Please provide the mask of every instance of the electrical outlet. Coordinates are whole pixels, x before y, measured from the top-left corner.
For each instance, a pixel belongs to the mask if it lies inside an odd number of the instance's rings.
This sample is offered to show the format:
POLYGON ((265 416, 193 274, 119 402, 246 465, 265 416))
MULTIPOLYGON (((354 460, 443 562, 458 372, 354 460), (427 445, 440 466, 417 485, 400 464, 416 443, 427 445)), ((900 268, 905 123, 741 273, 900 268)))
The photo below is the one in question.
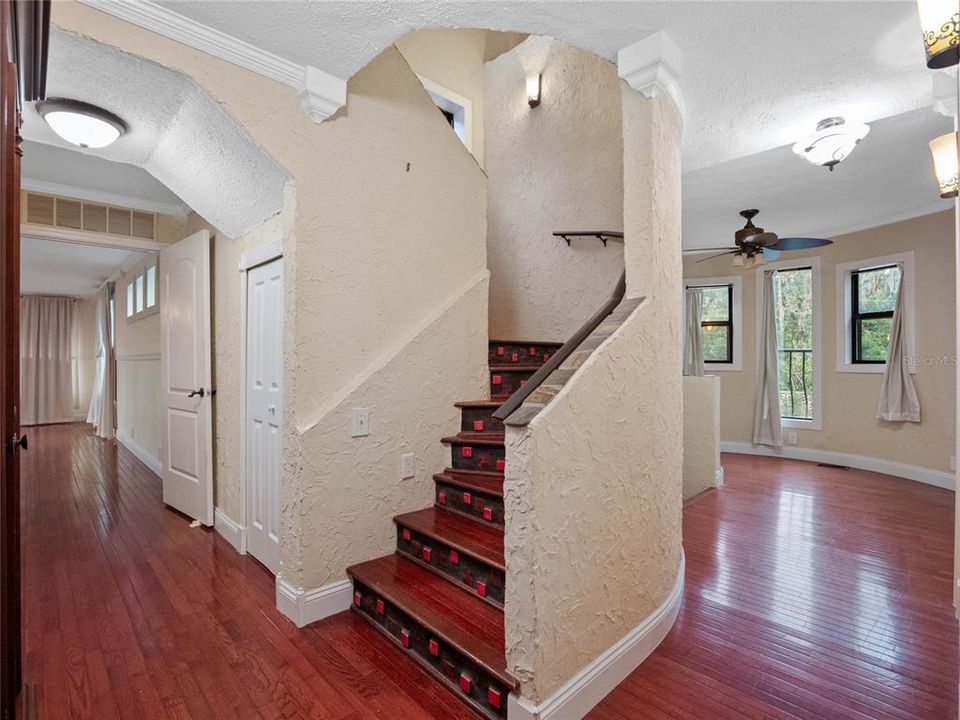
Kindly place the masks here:
POLYGON ((413 453, 405 453, 400 456, 400 479, 406 479, 414 477, 416 473, 415 464, 415 457, 413 453))
POLYGON ((785 433, 785 443, 788 445, 798 445, 798 437, 797 432, 793 431, 789 431, 785 433))
POLYGON ((352 414, 352 437, 359 437, 366 436, 370 434, 369 426, 369 408, 354 408, 352 414))

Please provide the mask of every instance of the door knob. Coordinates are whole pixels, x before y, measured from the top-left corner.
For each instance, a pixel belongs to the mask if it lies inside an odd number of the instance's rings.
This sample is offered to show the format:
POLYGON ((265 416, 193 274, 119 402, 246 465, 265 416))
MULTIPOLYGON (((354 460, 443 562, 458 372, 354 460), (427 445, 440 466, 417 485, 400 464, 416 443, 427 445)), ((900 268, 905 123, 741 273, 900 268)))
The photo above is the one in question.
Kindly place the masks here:
POLYGON ((205 391, 202 387, 197 390, 190 392, 187 397, 191 398, 198 395, 202 399, 205 395, 205 391))
POLYGON ((268 411, 272 414, 274 414, 276 411, 276 406, 272 405, 268 407, 268 411))
POLYGON ((11 452, 18 448, 18 447, 24 450, 28 450, 28 439, 26 435, 20 435, 19 438, 14 434, 9 441, 8 446, 11 452))

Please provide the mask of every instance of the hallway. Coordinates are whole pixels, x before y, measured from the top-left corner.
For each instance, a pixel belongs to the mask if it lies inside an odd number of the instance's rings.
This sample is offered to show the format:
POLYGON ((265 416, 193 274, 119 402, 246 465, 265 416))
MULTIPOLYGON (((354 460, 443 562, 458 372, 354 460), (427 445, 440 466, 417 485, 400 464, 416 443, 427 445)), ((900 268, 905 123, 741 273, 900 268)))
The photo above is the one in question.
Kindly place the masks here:
MULTIPOLYGON (((25 682, 37 687, 41 720, 68 718, 184 718, 465 719, 475 717, 351 612, 299 631, 275 610, 273 577, 251 558, 240 556, 219 536, 162 507, 159 480, 127 451, 95 439, 85 424, 29 428, 30 450, 23 455, 25 682)), ((636 720, 642 718, 952 718, 957 706, 957 626, 950 603, 953 493, 868 472, 819 467, 808 463, 726 455, 726 488, 696 498, 684 508, 687 593, 676 627, 650 659, 590 714, 593 720, 636 720)))

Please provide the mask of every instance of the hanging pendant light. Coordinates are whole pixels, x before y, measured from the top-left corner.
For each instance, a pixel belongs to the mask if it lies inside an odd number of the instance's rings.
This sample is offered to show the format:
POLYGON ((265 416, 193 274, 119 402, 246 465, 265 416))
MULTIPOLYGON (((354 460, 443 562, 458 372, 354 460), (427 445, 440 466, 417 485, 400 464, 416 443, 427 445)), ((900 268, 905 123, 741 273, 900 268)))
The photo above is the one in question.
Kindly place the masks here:
POLYGON ((958 133, 953 131, 936 138, 929 143, 932 155, 941 198, 953 198, 958 197, 958 189, 960 189, 960 180, 958 180, 958 133))
POLYGON ((918 0, 918 7, 922 30, 928 68, 939 69, 957 65, 960 60, 960 4, 955 0, 918 0))

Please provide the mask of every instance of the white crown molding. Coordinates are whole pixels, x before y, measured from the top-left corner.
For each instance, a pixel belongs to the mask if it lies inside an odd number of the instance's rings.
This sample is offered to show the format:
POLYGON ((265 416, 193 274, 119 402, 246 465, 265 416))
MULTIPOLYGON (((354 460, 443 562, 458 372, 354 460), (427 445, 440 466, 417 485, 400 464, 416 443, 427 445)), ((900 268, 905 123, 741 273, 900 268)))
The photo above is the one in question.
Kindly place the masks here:
POLYGON ((955 490, 955 477, 952 473, 884 459, 796 446, 785 446, 777 448, 741 442, 721 441, 721 452, 728 453, 767 456, 844 466, 902 478, 950 490, 955 490))
POLYGON ((663 640, 673 625, 679 612, 683 595, 685 571, 685 558, 681 547, 681 557, 674 586, 665 601, 637 626, 606 651, 582 669, 559 690, 538 706, 512 693, 508 697, 508 720, 580 720, 649 656, 663 640))
POLYGON ((299 628, 332 615, 349 609, 352 601, 352 584, 349 579, 327 585, 319 588, 307 589, 298 588, 284 580, 278 575, 276 579, 276 608, 299 628))
POLYGON ((684 105, 679 85, 679 80, 682 72, 681 53, 677 45, 662 31, 658 31, 618 51, 617 57, 618 75, 633 88, 645 96, 652 98, 665 92, 674 102, 683 117, 684 105))
POLYGON ((345 81, 341 79, 312 66, 305 66, 303 76, 303 81, 300 86, 298 94, 306 110, 314 122, 319 123, 331 116, 346 103, 347 86, 345 81))
POLYGON ((42 193, 113 206, 173 216, 185 221, 190 209, 184 204, 167 203, 146 200, 64 184, 28 178, 21 178, 21 188, 26 191, 42 193))
POLYGON ((210 27, 189 19, 165 7, 159 6, 149 0, 141 0, 135 3, 122 0, 80 0, 81 3, 178 42, 246 69, 296 90, 312 119, 318 123, 330 116, 346 102, 346 81, 316 68, 301 65, 210 27))

